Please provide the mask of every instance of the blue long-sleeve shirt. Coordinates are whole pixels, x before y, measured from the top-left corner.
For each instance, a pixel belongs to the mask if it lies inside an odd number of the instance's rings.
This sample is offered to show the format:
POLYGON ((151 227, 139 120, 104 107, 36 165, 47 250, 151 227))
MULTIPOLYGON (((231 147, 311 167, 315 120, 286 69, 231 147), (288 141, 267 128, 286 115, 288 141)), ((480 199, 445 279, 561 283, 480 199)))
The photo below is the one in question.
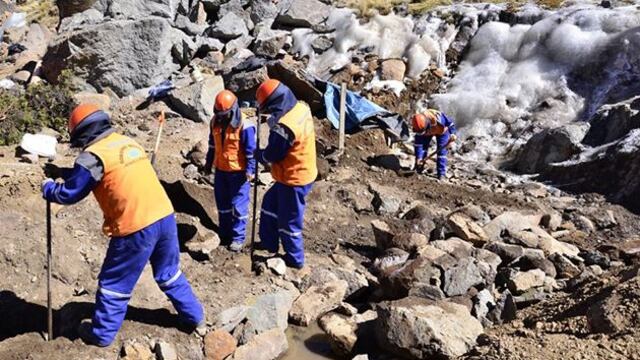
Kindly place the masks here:
MULTIPOLYGON (((246 173, 252 175, 255 173, 256 165, 256 160, 254 156, 256 149, 256 125, 245 123, 243 125, 243 129, 240 134, 240 143, 247 160, 246 173)), ((212 167, 215 156, 215 143, 213 134, 210 132, 209 141, 209 147, 206 158, 206 163, 205 167, 209 169, 212 167)))
POLYGON ((292 146, 295 140, 295 136, 291 130, 285 126, 277 123, 270 131, 268 143, 267 147, 263 150, 258 150, 258 161, 264 164, 274 163, 283 160, 292 146))
POLYGON ((82 152, 76 160, 73 168, 69 173, 65 174, 63 183, 47 182, 43 188, 43 196, 46 200, 57 203, 67 205, 75 204, 85 198, 97 185, 102 178, 104 172, 102 164, 96 156, 88 152, 82 152))
MULTIPOLYGON (((428 148, 432 135, 428 135, 424 133, 420 134, 416 134, 414 138, 414 152, 417 160, 423 160, 427 154, 428 148)), ((445 135, 450 135, 455 134, 457 130, 452 120, 447 117, 444 113, 440 113, 439 116, 438 122, 443 125, 446 129, 445 135)), ((442 146, 442 144, 438 143, 438 147, 442 146)))

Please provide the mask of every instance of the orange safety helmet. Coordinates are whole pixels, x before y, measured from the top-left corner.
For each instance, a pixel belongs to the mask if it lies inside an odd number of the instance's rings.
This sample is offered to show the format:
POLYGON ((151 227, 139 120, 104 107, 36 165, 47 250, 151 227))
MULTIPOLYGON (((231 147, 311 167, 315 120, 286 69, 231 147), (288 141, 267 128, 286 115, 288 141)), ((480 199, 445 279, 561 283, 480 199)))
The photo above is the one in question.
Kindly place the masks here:
POLYGON ((258 88, 256 92, 256 97, 259 107, 262 107, 266 101, 273 93, 280 84, 279 80, 272 79, 268 79, 262 83, 258 88))
POLYGON ((414 132, 420 132, 426 129, 427 119, 427 117, 423 114, 418 113, 420 114, 415 114, 412 118, 412 127, 414 132))
POLYGON ((219 111, 227 111, 231 109, 236 102, 237 98, 231 91, 227 90, 222 90, 224 91, 219 92, 215 99, 214 110, 219 111))
POLYGON ((100 110, 96 105, 90 104, 81 104, 76 107, 71 113, 68 123, 68 130, 69 134, 72 134, 79 124, 84 120, 90 115, 100 110))

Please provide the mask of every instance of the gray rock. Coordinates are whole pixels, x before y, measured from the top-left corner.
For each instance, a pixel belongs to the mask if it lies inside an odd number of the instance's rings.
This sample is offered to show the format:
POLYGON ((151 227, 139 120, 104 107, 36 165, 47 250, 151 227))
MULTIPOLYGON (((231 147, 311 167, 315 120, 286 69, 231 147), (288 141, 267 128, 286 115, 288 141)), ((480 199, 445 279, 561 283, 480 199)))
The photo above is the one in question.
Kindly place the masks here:
POLYGON ((443 269, 443 291, 448 296, 464 295, 472 287, 484 284, 484 280, 477 265, 477 261, 474 259, 469 257, 458 261, 455 266, 446 268, 443 269))
POLYGON ((285 44, 288 33, 285 31, 276 30, 272 30, 268 28, 262 28, 255 38, 252 50, 256 55, 273 58, 278 54, 285 44))
POLYGON ((536 226, 540 223, 541 215, 527 215, 512 211, 510 212, 506 212, 496 217, 483 228, 490 240, 497 241, 501 239, 501 235, 505 230, 512 234, 523 230, 530 229, 536 226))
POLYGON ((155 351, 158 360, 178 360, 178 357, 176 349, 173 345, 166 342, 161 341, 156 343, 154 351, 155 351))
POLYGON ((558 253, 554 253, 549 256, 549 260, 553 263, 555 267, 557 272, 557 276, 560 278, 566 278, 570 279, 574 277, 579 275, 582 271, 579 267, 572 263, 570 260, 558 253))
POLYGON ((171 51, 174 60, 182 66, 188 65, 191 61, 195 54, 198 49, 198 45, 187 35, 180 31, 173 31, 173 45, 171 51))
POLYGON ((380 346, 393 354, 409 359, 454 358, 465 354, 475 346, 477 337, 484 332, 481 323, 470 315, 466 307, 464 306, 444 301, 435 302, 424 299, 410 297, 401 300, 382 304, 378 307, 378 318, 375 328, 376 337, 380 346))
POLYGON ((580 157, 578 161, 569 161, 553 165, 542 174, 543 178, 563 185, 563 190, 573 192, 594 192, 602 194, 612 201, 623 205, 633 211, 640 210, 640 180, 634 170, 640 163, 640 129, 634 129, 621 139, 612 143, 596 148, 580 157))
POLYGON ((219 40, 214 38, 202 36, 196 38, 196 44, 198 47, 198 52, 207 53, 213 51, 223 51, 225 44, 219 40))
POLYGON ((298 99, 307 103, 313 112, 322 111, 324 108, 324 102, 323 93, 318 90, 315 86, 315 79, 307 73, 304 68, 298 66, 287 64, 281 61, 269 63, 267 67, 268 69, 269 77, 279 80, 290 88, 296 95, 298 99))
POLYGON ((314 37, 316 38, 312 41, 311 46, 316 53, 321 54, 333 47, 333 43, 334 43, 333 39, 329 37, 324 35, 319 35, 321 36, 314 37))
POLYGON ((262 67, 252 71, 235 73, 227 77, 225 83, 227 89, 235 93, 239 93, 253 90, 254 92, 262 82, 268 79, 268 74, 266 68, 262 67))
POLYGON ((538 269, 535 269, 524 272, 517 272, 509 281, 508 285, 511 292, 517 294, 521 294, 533 288, 543 286, 546 274, 542 270, 538 269))
POLYGON ((237 38, 226 43, 224 51, 226 56, 228 56, 237 52, 244 49, 245 50, 247 49, 253 40, 253 37, 247 34, 243 34, 243 35, 237 38))
POLYGON ((61 21, 60 27, 58 32, 62 33, 74 30, 82 29, 84 27, 91 25, 95 25, 100 23, 104 20, 104 15, 99 11, 95 9, 88 9, 88 10, 74 14, 73 16, 65 18, 61 21))
POLYGON ((181 30, 187 34, 194 36, 198 36, 204 33, 207 28, 207 25, 200 25, 193 22, 187 17, 183 15, 179 14, 175 21, 175 27, 181 30))
POLYGON ((559 213, 555 212, 552 213, 543 215, 541 219, 541 221, 540 225, 546 228, 550 231, 555 231, 561 226, 562 222, 562 217, 559 213))
POLYGON ((596 228, 594 224, 590 219, 585 216, 581 215, 578 215, 575 219, 575 223, 578 229, 588 233, 593 233, 596 229, 596 228))
POLYGON ((293 292, 285 291, 279 291, 279 292, 263 295, 258 298, 253 306, 246 312, 246 321, 244 329, 243 339, 250 339, 254 336, 275 328, 277 328, 284 332, 288 325, 288 314, 292 307, 294 296, 293 292))
POLYGON ((273 271, 275 273, 279 275, 284 275, 286 272, 286 265, 283 259, 279 258, 271 258, 267 260, 267 267, 273 271))
POLYGON ((376 219, 371 222, 371 225, 375 241, 378 249, 387 249, 391 247, 392 240, 395 236, 395 234, 391 229, 389 225, 383 221, 378 219, 376 219))
POLYGON ((221 77, 217 76, 206 76, 203 81, 197 82, 181 88, 175 89, 171 91, 168 97, 170 106, 177 112, 187 118, 199 122, 208 122, 213 115, 213 108, 215 97, 220 91, 224 90, 224 83, 221 77))
POLYGON ((562 126, 558 128, 544 130, 530 138, 521 151, 516 161, 516 170, 522 173, 538 173, 544 171, 549 164, 564 161, 581 152, 583 149, 581 142, 589 128, 589 125, 584 123, 575 123, 562 126))
POLYGON ((192 164, 188 164, 185 168, 183 174, 186 179, 193 180, 199 177, 199 174, 198 169, 196 166, 192 164))
POLYGON ((244 21, 239 16, 232 12, 228 12, 228 13, 221 17, 216 24, 208 29, 208 35, 226 41, 232 40, 239 37, 247 35, 249 31, 244 21))
POLYGON ((473 298, 473 304, 472 313, 485 327, 490 326, 491 322, 487 317, 492 310, 496 307, 496 303, 494 297, 488 289, 485 289, 477 293, 473 298))
POLYGON ((473 245, 470 243, 458 238, 453 237, 446 240, 436 240, 431 242, 430 245, 431 245, 440 250, 441 250, 457 259, 467 258, 473 255, 473 245))
POLYGON ((109 88, 121 97, 130 94, 137 89, 152 86, 169 77, 172 72, 178 69, 178 65, 172 62, 172 51, 175 31, 166 20, 159 18, 149 18, 138 20, 115 20, 84 28, 78 31, 60 34, 50 45, 43 59, 42 67, 47 80, 55 83, 63 69, 71 69, 86 82, 100 91, 109 88))
MULTIPOLYGON (((66 1, 62 1, 56 2, 58 9, 60 18, 64 20, 64 19, 74 15, 74 14, 83 12, 91 8, 96 2, 96 0, 68 0, 66 1)), ((2 11, 14 11, 11 9, 2 9, 2 11)))
MULTIPOLYGON (((220 238, 215 232, 208 230, 203 234, 199 229, 197 238, 192 240, 185 243, 185 245, 188 251, 195 256, 209 260, 211 260, 212 252, 217 249, 220 244, 220 238)), ((185 177, 190 178, 186 175, 187 171, 185 168, 185 177)))
POLYGON ((276 5, 272 1, 268 0, 251 0, 250 16, 251 20, 256 24, 260 23, 264 21, 271 20, 275 19, 278 14, 278 9, 276 5))
POLYGON ((213 329, 221 328, 230 333, 243 321, 245 320, 250 309, 250 307, 246 306, 237 306, 225 310, 219 313, 216 317, 213 323, 213 329))
POLYGON ((523 255, 515 262, 510 264, 510 266, 519 268, 519 269, 524 271, 536 269, 539 269, 545 272, 546 275, 552 278, 555 278, 557 274, 556 269, 553 263, 544 256, 544 252, 540 250, 534 249, 525 249, 523 255))
POLYGON ((517 308, 514 297, 512 295, 509 290, 505 290, 500 296, 497 300, 495 306, 490 312, 487 316, 487 319, 495 324, 500 324, 512 321, 516 319, 517 308))
POLYGON ((275 328, 258 335, 251 339, 248 343, 237 348, 231 359, 234 360, 273 360, 285 353, 288 348, 288 342, 284 331, 278 328, 275 328))
POLYGON ((524 249, 520 246, 516 245, 512 245, 499 242, 495 242, 488 244, 485 248, 490 251, 496 254, 501 258, 503 262, 508 263, 515 261, 524 255, 524 249))
POLYGON ((117 19, 139 19, 153 16, 166 18, 171 21, 176 18, 179 0, 156 0, 152 1, 142 0, 99 0, 93 7, 104 12, 104 15, 117 19))
POLYGON ((288 0, 284 2, 283 6, 285 6, 276 19, 276 23, 283 26, 296 27, 311 27, 319 24, 323 22, 329 17, 330 7, 318 0, 288 0), (284 4, 290 4, 287 6, 284 4))
POLYGON ((322 315, 338 307, 343 300, 347 292, 348 284, 345 280, 338 280, 329 282, 321 286, 312 286, 295 300, 289 314, 290 320, 295 324, 306 326, 317 319, 322 315))
POLYGON ((381 274, 387 271, 388 269, 398 267, 404 264, 408 259, 410 254, 404 250, 395 248, 391 248, 384 251, 382 255, 374 260, 372 267, 372 272, 375 274, 381 274))
POLYGON ((244 8, 248 1, 240 0, 230 0, 223 4, 219 6, 218 17, 220 18, 224 17, 227 13, 233 13, 241 18, 244 22, 248 30, 250 31, 254 29, 254 23, 251 19, 250 12, 244 8))
POLYGON ((398 299, 408 295, 412 288, 424 285, 433 285, 437 287, 441 286, 442 271, 430 261, 422 256, 405 263, 402 267, 390 273, 384 274, 380 279, 381 288, 386 297, 393 299, 398 299))
POLYGON ((591 126, 585 136, 582 142, 587 145, 592 146, 598 146, 615 141, 620 139, 634 129, 640 128, 640 116, 637 111, 640 110, 640 97, 637 96, 619 103, 608 105, 603 105, 590 121, 591 126))
POLYGON ((423 284, 419 284, 411 288, 408 293, 408 296, 412 296, 431 300, 435 301, 438 300, 442 300, 446 298, 446 296, 442 290, 438 287, 434 285, 423 284))

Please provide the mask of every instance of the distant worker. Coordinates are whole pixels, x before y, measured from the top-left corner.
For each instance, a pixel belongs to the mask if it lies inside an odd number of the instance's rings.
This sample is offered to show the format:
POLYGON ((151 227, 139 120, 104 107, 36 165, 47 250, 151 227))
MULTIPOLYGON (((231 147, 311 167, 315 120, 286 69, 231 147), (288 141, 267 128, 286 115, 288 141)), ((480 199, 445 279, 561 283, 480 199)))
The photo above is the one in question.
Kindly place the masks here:
POLYGON ((202 306, 194 294, 189 283, 179 267, 179 246, 176 222, 173 207, 159 180, 143 148, 131 138, 116 133, 111 126, 109 116, 94 105, 82 104, 75 108, 70 116, 68 127, 72 146, 84 149, 77 158, 70 174, 60 184, 49 178, 42 183, 43 197, 48 201, 68 205, 79 202, 92 191, 104 215, 103 232, 111 238, 104 262, 98 278, 95 312, 91 323, 83 322, 78 329, 79 336, 87 343, 103 347, 112 344, 122 324, 132 292, 147 262, 151 263, 155 280, 160 288, 168 297, 184 322, 201 334, 207 329, 202 306))
POLYGON ((214 193, 219 215, 219 233, 223 241, 230 243, 229 248, 235 252, 240 252, 244 245, 250 198, 250 182, 254 175, 255 168, 256 130, 255 124, 246 120, 240 110, 236 96, 228 90, 223 90, 216 97, 214 107, 214 115, 210 124, 209 150, 206 159, 205 171, 209 172, 215 166, 214 193))
POLYGON ((415 114, 412 119, 412 126, 415 133, 414 147, 415 149, 415 169, 419 172, 423 171, 431 141, 434 135, 436 137, 437 153, 437 178, 440 179, 446 178, 448 146, 457 140, 455 124, 443 113, 429 108, 426 112, 415 114))
POLYGON ((262 247, 271 252, 278 252, 280 240, 286 253, 284 259, 287 266, 300 269, 304 266, 304 248, 302 235, 306 196, 308 195, 317 176, 314 120, 308 105, 298 101, 290 89, 273 78, 262 83, 257 90, 256 98, 261 112, 269 114, 268 125, 270 129, 268 144, 264 150, 258 152, 258 162, 271 165, 271 174, 276 182, 264 195, 261 212, 259 232, 262 247))

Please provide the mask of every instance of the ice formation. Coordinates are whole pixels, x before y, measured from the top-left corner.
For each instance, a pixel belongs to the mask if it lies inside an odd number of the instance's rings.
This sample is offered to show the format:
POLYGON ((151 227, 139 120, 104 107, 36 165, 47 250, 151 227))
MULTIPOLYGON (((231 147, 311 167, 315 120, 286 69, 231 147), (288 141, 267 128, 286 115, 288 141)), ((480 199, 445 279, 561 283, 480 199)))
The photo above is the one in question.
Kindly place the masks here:
POLYGON ((483 153, 471 151, 472 155, 479 157, 487 155, 503 155, 508 148, 522 143, 536 129, 552 127, 577 120, 582 112, 600 106, 593 98, 585 99, 583 95, 588 92, 571 85, 571 77, 583 71, 603 72, 595 67, 601 66, 605 51, 620 42, 619 37, 622 32, 640 25, 640 14, 635 7, 608 9, 582 5, 560 10, 531 25, 513 25, 497 22, 489 22, 481 27, 471 41, 468 53, 460 65, 458 72, 449 83, 445 94, 434 95, 429 103, 453 116, 465 136, 480 145, 475 149, 483 149, 483 153))

